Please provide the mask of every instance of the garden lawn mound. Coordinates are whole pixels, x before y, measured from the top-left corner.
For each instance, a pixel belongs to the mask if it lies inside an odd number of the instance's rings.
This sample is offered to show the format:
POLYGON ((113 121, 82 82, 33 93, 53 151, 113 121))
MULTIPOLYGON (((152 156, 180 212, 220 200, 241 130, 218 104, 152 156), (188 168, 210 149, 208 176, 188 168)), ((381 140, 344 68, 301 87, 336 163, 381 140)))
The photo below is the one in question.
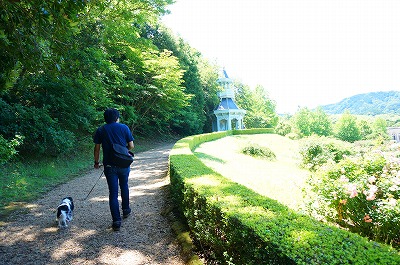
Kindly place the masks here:
POLYGON ((274 134, 256 134, 254 135, 241 135, 229 136, 209 142, 202 143, 194 150, 194 154, 207 166, 229 179, 253 190, 260 194, 277 200, 294 210, 300 210, 303 206, 303 202, 302 189, 309 174, 307 170, 300 169, 298 165, 300 164, 300 156, 298 153, 298 142, 282 136, 274 134), (271 149, 276 156, 276 160, 270 161, 265 159, 257 158, 241 153, 241 150, 245 147, 253 144, 271 149))

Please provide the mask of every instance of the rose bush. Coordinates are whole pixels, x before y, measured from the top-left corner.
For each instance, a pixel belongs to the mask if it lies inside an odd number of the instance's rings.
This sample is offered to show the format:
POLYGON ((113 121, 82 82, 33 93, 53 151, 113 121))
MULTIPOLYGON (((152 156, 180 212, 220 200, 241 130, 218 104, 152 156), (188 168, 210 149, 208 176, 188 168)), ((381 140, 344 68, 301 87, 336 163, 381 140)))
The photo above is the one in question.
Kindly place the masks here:
POLYGON ((337 163, 331 160, 321 167, 317 173, 310 177, 309 182, 313 195, 309 197, 310 201, 307 208, 311 214, 321 219, 334 222, 351 231, 367 237, 373 240, 390 244, 396 248, 400 248, 400 168, 399 147, 397 145, 387 152, 376 150, 368 152, 363 152, 362 155, 347 157, 337 163))

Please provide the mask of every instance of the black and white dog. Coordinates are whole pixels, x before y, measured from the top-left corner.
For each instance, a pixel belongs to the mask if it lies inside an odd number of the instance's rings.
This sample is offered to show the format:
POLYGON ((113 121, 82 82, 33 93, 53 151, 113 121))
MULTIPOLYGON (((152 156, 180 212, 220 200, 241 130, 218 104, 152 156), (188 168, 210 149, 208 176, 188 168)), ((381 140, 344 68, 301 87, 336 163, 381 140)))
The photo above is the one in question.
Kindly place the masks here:
POLYGON ((73 214, 74 206, 72 197, 67 197, 63 198, 61 203, 57 208, 57 217, 58 225, 60 228, 64 228, 68 227, 68 223, 73 220, 73 214))

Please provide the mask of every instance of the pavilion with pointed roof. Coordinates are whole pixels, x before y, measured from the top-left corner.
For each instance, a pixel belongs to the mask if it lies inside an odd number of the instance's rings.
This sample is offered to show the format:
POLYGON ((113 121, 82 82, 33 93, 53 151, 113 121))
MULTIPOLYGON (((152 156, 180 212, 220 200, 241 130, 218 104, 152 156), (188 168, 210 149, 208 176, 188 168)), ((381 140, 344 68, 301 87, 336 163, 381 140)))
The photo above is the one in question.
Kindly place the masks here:
POLYGON ((222 72, 222 76, 217 80, 218 85, 223 89, 218 94, 220 101, 214 110, 214 114, 216 118, 213 123, 213 131, 223 131, 235 129, 243 129, 244 127, 243 119, 247 110, 239 109, 235 102, 235 93, 232 79, 230 79, 225 70, 225 68, 222 72))

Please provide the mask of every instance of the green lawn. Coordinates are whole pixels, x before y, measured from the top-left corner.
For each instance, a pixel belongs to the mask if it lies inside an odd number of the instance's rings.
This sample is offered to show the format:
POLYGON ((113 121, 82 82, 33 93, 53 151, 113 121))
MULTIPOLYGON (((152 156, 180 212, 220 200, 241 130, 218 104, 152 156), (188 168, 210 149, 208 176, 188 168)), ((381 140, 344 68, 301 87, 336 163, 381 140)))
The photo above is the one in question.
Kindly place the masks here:
POLYGON ((204 163, 218 173, 263 195, 276 200, 295 210, 301 210, 303 203, 302 189, 310 172, 299 168, 300 160, 300 156, 298 152, 298 142, 275 134, 259 134, 257 135, 239 135, 226 137, 213 141, 204 143, 195 149, 195 155, 204 163), (258 159, 241 153, 241 149, 250 143, 254 143, 262 146, 266 146, 274 152, 276 156, 276 161, 269 161, 262 159, 258 159))

